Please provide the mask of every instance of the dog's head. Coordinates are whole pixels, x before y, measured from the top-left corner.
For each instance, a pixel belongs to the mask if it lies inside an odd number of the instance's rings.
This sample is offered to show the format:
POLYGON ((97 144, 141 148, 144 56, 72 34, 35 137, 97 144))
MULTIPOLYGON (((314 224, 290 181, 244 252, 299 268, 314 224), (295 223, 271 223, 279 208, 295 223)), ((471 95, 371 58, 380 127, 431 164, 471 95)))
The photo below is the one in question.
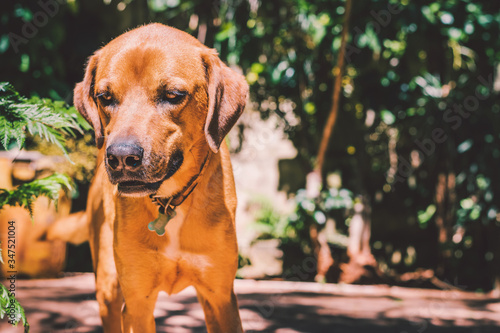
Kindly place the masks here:
POLYGON ((118 185, 118 191, 123 195, 142 196, 154 193, 165 186, 176 187, 175 176, 185 170, 196 170, 203 162, 203 157, 211 150, 216 154, 224 138, 243 111, 248 92, 248 86, 243 76, 237 74, 220 61, 215 51, 204 46, 193 37, 176 29, 159 24, 150 24, 125 33, 99 50, 89 59, 83 81, 77 84, 74 91, 74 104, 79 111, 94 128, 98 148, 103 149, 106 168, 111 182, 118 185))

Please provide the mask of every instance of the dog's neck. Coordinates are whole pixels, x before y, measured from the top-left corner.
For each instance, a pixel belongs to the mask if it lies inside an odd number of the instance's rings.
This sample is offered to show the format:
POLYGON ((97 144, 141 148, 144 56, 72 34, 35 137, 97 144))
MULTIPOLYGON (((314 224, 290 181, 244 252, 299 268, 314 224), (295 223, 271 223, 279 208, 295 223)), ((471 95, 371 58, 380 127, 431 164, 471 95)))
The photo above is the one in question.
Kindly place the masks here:
POLYGON ((159 206, 159 216, 148 224, 148 230, 156 232, 159 237, 165 234, 165 228, 168 222, 176 216, 176 207, 182 204, 185 200, 193 191, 202 179, 204 173, 207 168, 212 152, 208 151, 199 171, 185 186, 180 192, 170 197, 154 196, 151 197, 153 202, 159 206))
POLYGON ((204 173, 206 170, 213 152, 209 151, 204 159, 199 171, 196 176, 191 179, 184 187, 180 192, 170 197, 166 197, 158 196, 154 195, 151 197, 154 203, 160 206, 160 213, 165 213, 168 207, 172 207, 174 208, 182 204, 185 200, 192 192, 196 187, 202 178, 204 173), (163 212, 161 211, 163 207, 163 212))

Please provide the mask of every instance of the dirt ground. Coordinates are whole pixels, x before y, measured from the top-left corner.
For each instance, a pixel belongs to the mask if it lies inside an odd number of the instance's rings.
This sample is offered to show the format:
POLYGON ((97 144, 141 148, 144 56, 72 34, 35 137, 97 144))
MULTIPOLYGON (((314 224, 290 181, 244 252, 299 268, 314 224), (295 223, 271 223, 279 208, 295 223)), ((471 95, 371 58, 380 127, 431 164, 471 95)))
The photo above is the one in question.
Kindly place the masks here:
MULTIPOLYGON (((239 302, 245 332, 266 332, 289 333, 301 332, 350 333, 366 332, 371 333, 421 333, 500 332, 500 300, 479 294, 455 291, 425 290, 383 286, 364 286, 244 280, 236 280, 235 287, 239 302)), ((33 332, 101 332, 97 303, 95 299, 93 274, 84 273, 51 280, 16 280, 16 293, 27 314, 33 332)), ((194 289, 189 288, 179 294, 170 297, 161 293, 155 311, 157 331, 174 333, 195 332, 206 332, 201 308, 196 299, 194 289)), ((22 327, 11 328, 4 319, 0 324, 0 333, 22 332, 22 327)))

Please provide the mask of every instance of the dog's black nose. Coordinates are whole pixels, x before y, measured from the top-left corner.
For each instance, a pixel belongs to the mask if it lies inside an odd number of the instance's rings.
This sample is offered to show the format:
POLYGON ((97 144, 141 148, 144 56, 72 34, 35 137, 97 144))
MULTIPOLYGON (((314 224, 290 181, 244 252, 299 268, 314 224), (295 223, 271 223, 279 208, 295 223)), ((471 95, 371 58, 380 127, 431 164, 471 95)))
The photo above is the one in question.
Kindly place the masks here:
POLYGON ((106 154, 107 164, 112 170, 117 171, 123 170, 132 171, 139 167, 142 163, 143 153, 143 149, 134 142, 120 142, 110 145, 106 150, 106 154))

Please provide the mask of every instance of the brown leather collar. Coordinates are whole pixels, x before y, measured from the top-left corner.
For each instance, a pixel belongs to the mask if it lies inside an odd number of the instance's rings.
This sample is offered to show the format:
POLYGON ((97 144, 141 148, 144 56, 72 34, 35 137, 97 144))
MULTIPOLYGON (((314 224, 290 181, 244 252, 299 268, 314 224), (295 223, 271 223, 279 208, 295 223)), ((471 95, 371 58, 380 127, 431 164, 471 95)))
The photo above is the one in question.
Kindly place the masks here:
POLYGON ((148 229, 157 233, 158 236, 163 236, 166 232, 165 228, 168 222, 176 216, 175 210, 177 206, 181 205, 188 196, 189 196, 200 181, 202 176, 205 171, 212 153, 210 151, 205 158, 205 159, 198 174, 193 177, 179 193, 171 197, 166 197, 152 196, 153 203, 159 205, 159 216, 148 224, 148 229))
POLYGON ((180 192, 171 197, 167 197, 153 196, 151 198, 154 203, 160 206, 160 213, 165 214, 169 210, 175 210, 176 207, 182 204, 185 200, 192 192, 196 187, 200 181, 205 171, 209 161, 212 154, 213 153, 209 152, 208 153, 204 160, 200 169, 199 173, 192 178, 180 192))

